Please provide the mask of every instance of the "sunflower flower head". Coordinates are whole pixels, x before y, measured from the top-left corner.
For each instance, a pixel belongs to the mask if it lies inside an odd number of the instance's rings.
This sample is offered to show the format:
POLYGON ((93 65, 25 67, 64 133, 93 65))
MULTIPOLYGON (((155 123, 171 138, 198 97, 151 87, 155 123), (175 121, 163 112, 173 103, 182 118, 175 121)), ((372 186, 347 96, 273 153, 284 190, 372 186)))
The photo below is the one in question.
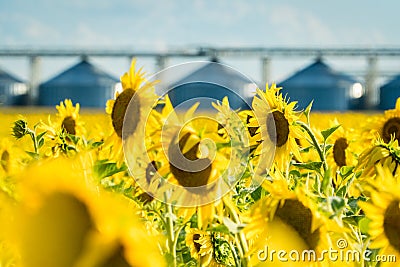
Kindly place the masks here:
POLYGON ((12 134, 16 139, 20 139, 26 135, 29 134, 29 130, 27 121, 24 119, 20 119, 16 121, 15 121, 13 126, 12 129, 12 134))
POLYGON ((377 135, 386 143, 389 143, 392 139, 400 141, 400 98, 398 98, 394 109, 386 110, 383 115, 379 114, 370 118, 363 128, 365 133, 362 137, 367 143, 373 142, 377 135))
POLYGON ((24 266, 149 266, 163 266, 164 262, 154 242, 149 241, 146 231, 132 211, 133 206, 127 200, 100 190, 92 185, 86 177, 90 171, 80 169, 79 164, 70 159, 59 158, 50 161, 32 166, 26 172, 21 174, 21 178, 24 177, 24 183, 18 187, 19 203, 15 207, 13 213, 13 223, 7 226, 10 234, 10 239, 16 243, 24 266))
POLYGON ((67 99, 62 102, 60 102, 60 105, 57 105, 56 108, 58 112, 57 117, 59 121, 59 127, 67 133, 73 135, 80 135, 84 134, 84 129, 83 124, 80 120, 80 116, 79 113, 80 109, 80 105, 78 102, 74 107, 72 101, 69 99, 67 99))
POLYGON ((20 161, 22 153, 9 138, 5 138, 0 141, 0 177, 5 176, 12 175, 22 169, 22 165, 20 161))
POLYGON ((377 177, 370 188, 370 200, 367 202, 360 202, 359 205, 365 213, 366 217, 370 219, 368 231, 372 241, 369 247, 372 248, 380 249, 380 253, 388 255, 389 254, 396 255, 397 260, 400 256, 400 188, 399 184, 393 176, 391 171, 386 167, 381 165, 376 165, 377 177))
MULTIPOLYGON (((244 230, 246 237, 252 245, 249 251, 249 255, 253 264, 260 263, 256 253, 267 246, 269 249, 290 251, 295 250, 300 253, 306 250, 314 250, 317 254, 325 249, 329 248, 332 243, 330 235, 335 232, 341 233, 344 230, 338 226, 338 224, 320 213, 317 202, 312 198, 304 187, 298 187, 292 191, 288 186, 288 184, 282 175, 278 175, 279 171, 276 171, 272 181, 265 181, 263 185, 265 189, 269 191, 269 194, 256 202, 249 212, 247 216, 248 223, 244 230)), ((263 263, 267 266, 301 266, 306 262, 292 262, 285 264, 276 260, 268 259, 263 263)), ((311 266, 319 266, 315 259, 310 261, 311 266)))
POLYGON ((148 116, 149 110, 154 106, 158 99, 154 92, 154 86, 158 81, 150 82, 145 78, 145 74, 142 69, 136 70, 136 60, 132 60, 131 68, 121 78, 122 92, 116 92, 115 99, 108 100, 106 106, 106 113, 110 115, 113 132, 111 134, 106 140, 105 145, 105 155, 102 157, 117 161, 120 165, 124 161, 123 148, 123 138, 127 139, 128 138, 134 136, 136 140, 142 140, 144 137, 139 136, 142 132, 148 116))
POLYGON ((229 247, 227 238, 220 234, 207 231, 202 231, 198 229, 192 228, 188 228, 185 241, 187 246, 189 247, 191 256, 202 266, 212 266, 216 267, 229 266, 234 266, 235 262, 232 254, 229 247))
MULTIPOLYGON (((195 116, 194 113, 198 105, 197 103, 184 114, 177 114, 170 101, 168 96, 166 96, 164 109, 158 114, 159 128, 151 138, 152 142, 144 142, 151 144, 147 150, 149 155, 155 155, 152 160, 156 163, 157 169, 156 174, 153 179, 158 177, 163 177, 159 185, 164 188, 173 188, 177 190, 176 197, 179 197, 179 203, 185 202, 184 199, 192 203, 196 197, 198 201, 209 198, 209 192, 216 192, 216 184, 220 183, 220 178, 229 164, 229 148, 226 148, 228 141, 223 134, 218 133, 220 125, 217 121, 206 116, 195 116)), ((147 178, 147 172, 143 169, 148 167, 149 162, 141 166, 143 167, 142 175, 137 171, 141 168, 131 168, 139 174, 135 176, 140 183, 150 184, 147 178)), ((193 205, 184 205, 187 206, 196 206, 200 203, 193 205)))
POLYGON ((376 174, 376 170, 375 166, 379 164, 383 165, 387 167, 392 171, 392 176, 399 177, 399 170, 398 166, 400 163, 400 148, 397 140, 393 139, 387 143, 383 139, 379 138, 375 142, 373 146, 364 150, 360 155, 358 161, 357 170, 362 171, 362 177, 366 178, 370 177, 374 177, 376 174))
MULTIPOLYGON (((333 129, 336 128, 330 136, 328 137, 327 142, 332 144, 332 148, 328 150, 326 159, 328 164, 330 167, 334 185, 336 188, 340 187, 343 183, 342 179, 338 173, 342 167, 346 166, 351 167, 355 167, 357 164, 358 156, 361 152, 361 147, 357 141, 358 137, 352 129, 345 128, 342 124, 340 124, 337 118, 335 118, 329 122, 329 129, 333 129)), ((314 131, 318 133, 320 131, 314 131)))
POLYGON ((276 87, 276 84, 272 84, 271 87, 266 86, 266 90, 264 91, 257 89, 257 94, 253 99, 253 108, 256 120, 248 126, 253 127, 260 127, 261 135, 261 139, 264 144, 263 146, 259 146, 254 153, 257 154, 271 154, 271 145, 275 152, 274 160, 277 166, 282 169, 290 162, 291 157, 294 156, 297 160, 301 161, 301 157, 298 144, 296 142, 296 138, 301 138, 304 136, 302 130, 296 123, 298 116, 294 110, 297 102, 290 102, 282 96, 282 93, 280 93, 281 87, 276 87))

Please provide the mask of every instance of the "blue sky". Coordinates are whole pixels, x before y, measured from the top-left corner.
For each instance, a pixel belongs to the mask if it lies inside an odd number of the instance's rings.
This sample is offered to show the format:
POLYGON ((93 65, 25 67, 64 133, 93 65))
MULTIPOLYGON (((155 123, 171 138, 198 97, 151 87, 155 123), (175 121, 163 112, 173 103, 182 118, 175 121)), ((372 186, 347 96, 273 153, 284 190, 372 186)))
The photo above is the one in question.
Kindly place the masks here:
MULTIPOLYGON (((342 0, 330 1, 254 1, 225 0, 195 1, 73 0, 66 1, 50 0, 0 0, 0 46, 31 47, 88 47, 109 48, 130 47, 140 50, 155 50, 164 51, 170 48, 187 48, 202 46, 234 46, 337 47, 400 47, 400 34, 398 34, 400 1, 346 1, 342 0)), ((272 77, 277 80, 310 63, 312 59, 302 58, 291 58, 272 61, 272 77)), ((46 79, 75 63, 79 59, 67 58, 42 60, 42 78, 46 79)), ((260 63, 255 59, 240 59, 228 58, 222 60, 257 80, 260 76, 260 63)), ((0 58, 0 67, 26 79, 28 75, 27 61, 23 59, 0 58)), ((93 58, 94 62, 118 77, 129 66, 126 59, 107 59, 93 58)), ((363 68, 365 64, 363 59, 339 61, 335 58, 326 60, 335 67, 342 70, 363 68)), ((144 66, 150 73, 155 71, 153 59, 139 59, 138 63, 144 66)), ((400 65, 393 61, 385 64, 400 71, 400 65)), ((171 60, 170 64, 182 62, 182 60, 171 60)))

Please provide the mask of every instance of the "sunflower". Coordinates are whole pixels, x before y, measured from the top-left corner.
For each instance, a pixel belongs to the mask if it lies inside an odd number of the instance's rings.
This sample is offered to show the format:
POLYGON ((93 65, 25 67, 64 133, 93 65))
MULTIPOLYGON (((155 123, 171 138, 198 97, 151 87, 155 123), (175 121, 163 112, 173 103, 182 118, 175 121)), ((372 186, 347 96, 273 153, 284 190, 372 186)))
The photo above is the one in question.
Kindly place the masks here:
POLYGON ((0 177, 10 176, 21 170, 22 164, 19 160, 20 155, 22 154, 16 146, 7 138, 5 138, 1 140, 0 145, 0 177))
POLYGON ((184 114, 177 115, 167 95, 164 101, 165 105, 161 112, 155 111, 152 117, 154 127, 147 127, 144 141, 136 139, 135 148, 141 147, 142 154, 126 152, 126 159, 132 175, 137 183, 146 193, 159 200, 166 201, 180 207, 177 211, 177 215, 187 221, 196 213, 198 217, 198 228, 205 228, 214 218, 214 214, 220 214, 223 206, 222 201, 216 200, 229 191, 232 181, 226 181, 226 171, 230 164, 229 160, 230 150, 225 134, 220 135, 218 131, 219 125, 217 121, 205 116, 193 116, 198 105, 195 105, 184 114))
POLYGON ((220 237, 217 233, 212 233, 193 228, 188 228, 186 231, 186 239, 185 237, 186 244, 189 248, 191 256, 199 262, 200 266, 222 267, 223 266, 234 266, 234 260, 231 254, 231 257, 226 257, 222 260, 217 260, 216 257, 217 253, 215 252, 218 251, 224 246, 219 247, 215 245, 217 245, 215 239, 220 237))
POLYGON ((148 116, 150 115, 148 111, 156 104, 158 98, 154 92, 154 86, 157 82, 148 82, 145 77, 145 74, 141 68, 136 71, 136 60, 132 60, 130 70, 121 77, 122 89, 123 89, 121 93, 117 92, 115 99, 108 100, 106 104, 106 113, 110 115, 113 131, 111 135, 106 139, 104 151, 108 151, 110 155, 105 155, 111 159, 116 160, 120 165, 124 161, 123 144, 123 138, 133 137, 131 139, 143 140, 142 132, 141 130, 146 122, 148 116), (127 110, 129 113, 127 118, 126 116, 127 110))
POLYGON ((358 179, 354 181, 351 185, 350 190, 350 195, 357 197, 363 193, 367 193, 365 188, 368 188, 368 183, 376 178, 377 174, 376 166, 383 165, 391 171, 393 176, 397 179, 399 178, 400 171, 398 167, 400 163, 400 148, 397 140, 393 140, 386 144, 381 138, 377 138, 374 142, 374 144, 367 148, 359 155, 358 162, 354 171, 356 173, 360 173, 358 179))
POLYGON ((219 125, 217 121, 205 116, 193 117, 197 104, 187 111, 183 119, 176 114, 167 95, 165 101, 165 106, 162 111, 160 124, 162 128, 157 135, 152 137, 155 145, 148 150, 148 154, 152 151, 156 150, 155 160, 157 168, 157 175, 162 177, 169 183, 164 184, 166 188, 172 186, 178 191, 171 197, 178 201, 179 205, 187 206, 206 204, 218 197, 220 193, 218 187, 222 181, 218 178, 227 170, 229 163, 229 148, 218 149, 219 144, 220 145, 229 143, 226 139, 218 134, 218 129, 219 125))
POLYGON ((90 184, 85 176, 90 175, 89 170, 80 170, 74 160, 59 159, 35 164, 19 177, 24 178, 19 188, 20 202, 15 208, 12 223, 6 228, 10 230, 10 239, 15 240, 24 266, 135 266, 164 266, 164 261, 158 250, 154 237, 147 235, 144 227, 139 221, 132 210, 133 206, 127 198, 123 199, 100 190, 90 184))
MULTIPOLYGON (((263 186, 270 194, 256 202, 247 216, 248 225, 243 229, 246 237, 252 245, 249 251, 249 256, 251 256, 251 263, 258 266, 302 266, 305 264, 308 266, 316 266, 323 263, 313 258, 301 258, 304 251, 311 250, 315 251, 317 256, 325 249, 329 249, 331 242, 331 236, 334 231, 339 232, 343 231, 336 222, 319 213, 317 203, 309 196, 308 196, 303 188, 299 187, 292 191, 288 189, 289 185, 282 175, 275 173, 273 179, 264 181, 263 186), (286 251, 297 251, 301 260, 284 262, 280 262, 277 258, 266 257, 260 257, 260 250, 264 250, 266 246, 271 250, 278 251, 282 249, 286 251)), ((262 253, 269 253, 265 251, 262 253)))
POLYGON ((275 151, 274 160, 280 169, 285 169, 291 158, 291 154, 293 154, 297 160, 301 161, 301 157, 298 144, 296 142, 296 138, 301 138, 304 136, 302 130, 296 123, 298 117, 295 112, 294 109, 297 102, 288 102, 288 100, 283 98, 282 94, 280 93, 281 87, 276 87, 276 84, 272 84, 270 88, 267 84, 265 92, 257 88, 257 94, 253 99, 253 103, 252 104, 256 120, 249 124, 250 127, 260 127, 260 131, 263 144, 258 147, 255 153, 259 155, 267 154, 270 158, 275 151))
MULTIPOLYGON (((21 162, 19 162, 19 156, 21 153, 8 138, 3 138, 0 143, 0 219, 0 226, 3 230, 12 216, 16 198, 15 191, 15 182, 13 176, 18 174, 18 172, 22 170, 21 162)), ((19 266, 19 255, 13 243, 7 238, 7 234, 4 230, 0 232, 0 266, 19 266)))
POLYGON ((332 172, 333 182, 336 188, 340 186, 342 182, 340 177, 337 172, 344 166, 351 166, 355 167, 357 163, 357 158, 360 151, 361 146, 358 145, 357 141, 357 137, 352 129, 346 129, 342 126, 340 124, 336 118, 330 122, 329 128, 340 126, 328 137, 328 142, 333 144, 332 148, 328 151, 327 156, 327 162, 332 172))
POLYGON ((374 116, 369 120, 365 127, 366 133, 363 138, 370 142, 377 134, 383 141, 387 143, 393 138, 398 141, 400 141, 400 98, 398 98, 394 109, 386 110, 383 115, 374 116))
POLYGON ((79 114, 80 108, 79 102, 74 106, 70 99, 66 99, 56 106, 58 112, 56 115, 56 120, 52 121, 49 115, 47 123, 42 122, 39 124, 39 128, 46 133, 44 137, 45 142, 43 147, 44 155, 48 157, 58 157, 61 152, 67 153, 68 152, 77 151, 77 141, 80 139, 71 139, 71 136, 82 137, 87 133, 79 114))
MULTIPOLYGON (((395 255, 398 260, 400 257, 400 187, 399 183, 395 181, 390 170, 382 165, 378 165, 377 168, 378 177, 372 183, 372 189, 370 193, 371 197, 368 202, 360 202, 358 204, 365 213, 366 217, 370 219, 368 230, 372 243, 368 246, 372 249, 380 249, 379 253, 383 255, 395 255)), ((392 266, 398 266, 398 263, 392 263, 392 266)))
POLYGON ((187 231, 185 241, 187 246, 189 247, 191 256, 195 259, 199 261, 203 266, 203 263, 209 263, 212 257, 212 246, 211 239, 208 233, 204 231, 197 229, 190 228, 185 231, 187 231))
POLYGON ((376 172, 376 168, 374 167, 378 164, 381 164, 387 167, 391 171, 393 176, 397 178, 399 177, 400 171, 398 167, 400 163, 400 147, 397 140, 392 140, 387 143, 383 139, 378 138, 372 146, 366 149, 361 153, 359 157, 357 166, 357 170, 362 171, 361 178, 365 177, 367 178, 375 176, 376 172))
POLYGON ((60 102, 60 105, 57 105, 56 108, 58 112, 56 115, 57 117, 57 126, 68 134, 80 136, 85 134, 85 128, 83 127, 83 123, 80 119, 79 111, 80 107, 79 103, 76 103, 75 108, 70 98, 63 101, 65 102, 60 102))

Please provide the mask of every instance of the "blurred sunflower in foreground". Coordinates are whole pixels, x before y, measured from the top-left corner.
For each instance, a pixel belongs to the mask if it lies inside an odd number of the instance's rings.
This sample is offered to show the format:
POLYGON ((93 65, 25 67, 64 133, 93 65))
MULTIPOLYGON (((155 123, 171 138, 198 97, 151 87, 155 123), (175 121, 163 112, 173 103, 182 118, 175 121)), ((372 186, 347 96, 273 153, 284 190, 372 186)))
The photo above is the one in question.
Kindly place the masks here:
POLYGON ((6 138, 5 138, 1 140, 0 145, 0 179, 7 176, 10 176, 16 173, 22 169, 22 158, 21 160, 22 153, 10 139, 6 138))
MULTIPOLYGON (((380 249, 379 254, 382 255, 390 255, 395 256, 397 260, 400 259, 400 187, 398 182, 393 177, 391 172, 388 168, 381 165, 376 166, 378 175, 374 181, 372 181, 369 188, 371 199, 367 202, 359 202, 358 204, 365 213, 367 218, 370 220, 368 228, 368 232, 372 241, 368 248, 375 249, 380 249)), ((391 263, 382 263, 381 266, 398 266, 398 263, 393 262, 391 263)))
POLYGON ((116 96, 115 99, 108 100, 106 106, 106 113, 110 115, 113 131, 105 143, 105 152, 110 154, 104 157, 117 161, 120 165, 124 161, 123 146, 123 138, 132 137, 132 139, 140 140, 144 140, 143 133, 141 130, 146 122, 148 115, 146 111, 152 108, 156 103, 158 98, 154 91, 154 86, 157 82, 148 82, 142 69, 136 70, 136 60, 132 60, 130 70, 121 77, 122 88, 122 92, 116 92, 116 96), (127 113, 129 117, 125 117, 127 113))
POLYGON ((303 138, 304 135, 301 129, 296 123, 298 120, 298 116, 294 110, 297 102, 290 102, 282 96, 282 93, 280 93, 281 87, 276 87, 276 84, 272 84, 271 87, 266 86, 266 90, 264 91, 257 89, 257 94, 253 99, 253 107, 255 119, 249 122, 249 127, 260 127, 260 141, 263 141, 262 145, 258 146, 254 154, 258 155, 267 154, 270 158, 274 152, 274 162, 281 170, 286 169, 293 155, 297 160, 301 161, 301 157, 298 144, 296 142, 296 138, 303 138), (273 146, 274 151, 270 149, 273 146))
POLYGON ((15 242, 20 256, 22 265, 27 267, 48 266, 68 267, 73 266, 81 267, 118 266, 164 266, 164 261, 157 247, 156 237, 149 235, 136 216, 134 206, 129 201, 99 190, 86 181, 85 177, 88 173, 73 167, 73 160, 58 159, 47 162, 42 162, 35 164, 19 176, 21 180, 20 187, 17 191, 19 195, 19 203, 14 207, 10 222, 6 227, 9 231, 9 239, 15 242))

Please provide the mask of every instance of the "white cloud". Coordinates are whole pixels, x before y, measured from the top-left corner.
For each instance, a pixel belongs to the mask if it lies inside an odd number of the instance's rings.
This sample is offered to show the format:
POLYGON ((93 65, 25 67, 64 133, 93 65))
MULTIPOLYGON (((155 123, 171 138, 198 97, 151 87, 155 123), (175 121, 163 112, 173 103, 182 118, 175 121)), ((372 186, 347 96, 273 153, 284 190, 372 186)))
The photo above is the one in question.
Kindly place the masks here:
POLYGON ((47 24, 43 23, 39 20, 32 18, 27 18, 24 29, 23 29, 27 37, 37 39, 42 39, 58 37, 59 33, 54 28, 47 24))
POLYGON ((269 17, 272 27, 275 27, 275 31, 282 44, 290 45, 327 45, 338 42, 334 34, 328 26, 316 16, 313 14, 296 8, 292 6, 284 5, 273 7, 269 17))
POLYGON ((118 41, 117 40, 113 40, 112 36, 108 35, 109 34, 99 32, 92 28, 92 27, 85 23, 81 22, 77 26, 75 30, 72 34, 72 45, 83 46, 100 47, 118 43, 118 41))

